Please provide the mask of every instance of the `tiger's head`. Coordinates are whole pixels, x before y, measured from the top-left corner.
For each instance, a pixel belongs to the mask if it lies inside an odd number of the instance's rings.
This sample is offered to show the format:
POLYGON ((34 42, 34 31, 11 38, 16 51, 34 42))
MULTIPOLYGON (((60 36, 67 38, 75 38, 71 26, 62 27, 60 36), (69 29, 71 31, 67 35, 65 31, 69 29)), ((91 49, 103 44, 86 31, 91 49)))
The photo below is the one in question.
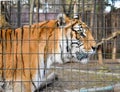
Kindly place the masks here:
POLYGON ((89 57, 93 54, 95 53, 96 48, 96 44, 95 40, 92 35, 92 33, 89 27, 83 22, 79 19, 70 19, 68 18, 64 15, 59 15, 58 18, 59 21, 58 22, 59 26, 61 27, 65 35, 62 35, 63 42, 64 40, 65 38, 66 42, 65 44, 64 41, 61 46, 62 50, 62 56, 63 60, 67 62, 68 61, 70 60, 80 62, 85 64, 86 63, 89 61, 89 57))

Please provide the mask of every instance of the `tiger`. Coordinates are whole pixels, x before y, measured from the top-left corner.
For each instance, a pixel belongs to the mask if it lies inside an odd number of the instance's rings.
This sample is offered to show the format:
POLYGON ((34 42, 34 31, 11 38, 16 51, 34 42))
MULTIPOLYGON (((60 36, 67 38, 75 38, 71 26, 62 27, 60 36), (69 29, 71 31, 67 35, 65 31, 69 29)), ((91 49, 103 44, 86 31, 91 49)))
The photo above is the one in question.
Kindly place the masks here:
POLYGON ((71 61, 85 64, 88 63, 89 59, 91 55, 95 54, 96 43, 94 37, 92 36, 92 32, 88 26, 80 19, 76 18, 70 18, 68 17, 64 14, 58 14, 57 18, 53 20, 44 21, 30 25, 25 25, 19 28, 14 29, 10 28, 0 30, 0 74, 2 82, 7 83, 13 83, 13 88, 11 89, 15 91, 13 92, 18 92, 18 91, 14 86, 18 84, 16 83, 22 83, 20 84, 24 86, 22 87, 20 92, 34 92, 41 87, 45 85, 46 85, 47 81, 44 80, 51 80, 56 77, 56 74, 53 72, 49 74, 49 68, 50 70, 52 64, 55 63, 63 64, 71 61))

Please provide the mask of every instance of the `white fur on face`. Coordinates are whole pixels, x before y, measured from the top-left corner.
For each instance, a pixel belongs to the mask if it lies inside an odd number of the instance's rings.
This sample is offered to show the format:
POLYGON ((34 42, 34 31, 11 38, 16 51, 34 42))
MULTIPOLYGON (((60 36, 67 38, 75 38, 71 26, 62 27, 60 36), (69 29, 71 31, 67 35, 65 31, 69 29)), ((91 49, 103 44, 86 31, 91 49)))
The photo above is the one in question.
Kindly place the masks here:
POLYGON ((81 33, 85 36, 86 36, 86 32, 85 34, 86 31, 83 27, 82 29, 82 26, 78 24, 77 23, 74 27, 73 25, 73 30, 79 33, 81 33))
POLYGON ((82 30, 82 28, 79 24, 75 24, 77 25, 73 26, 73 29, 77 31, 82 30))
MULTIPOLYGON (((91 49, 87 51, 84 49, 84 45, 82 42, 78 44, 82 44, 80 45, 76 44, 72 44, 72 48, 71 49, 72 55, 75 61, 79 62, 83 64, 84 64, 88 63, 89 59, 90 56, 96 52, 91 48, 91 49), (76 53, 77 51, 77 55, 76 53)), ((77 42, 78 42, 76 38, 76 42, 75 41, 75 38, 73 42, 78 43, 77 42)))

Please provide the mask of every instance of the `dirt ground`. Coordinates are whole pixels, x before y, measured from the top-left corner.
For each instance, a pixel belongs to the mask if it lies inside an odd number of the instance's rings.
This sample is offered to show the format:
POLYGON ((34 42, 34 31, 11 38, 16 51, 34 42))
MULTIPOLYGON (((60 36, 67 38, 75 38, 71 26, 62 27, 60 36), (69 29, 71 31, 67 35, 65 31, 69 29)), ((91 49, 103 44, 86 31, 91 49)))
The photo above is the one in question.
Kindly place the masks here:
MULTIPOLYGON (((38 92, 82 92, 80 91, 81 89, 94 88, 103 87, 118 84, 120 81, 120 63, 116 62, 117 61, 105 60, 104 65, 99 65, 97 61, 91 61, 87 64, 73 63, 72 62, 64 64, 56 64, 52 65, 52 69, 51 70, 55 72, 58 76, 58 79, 56 80, 51 84, 47 86, 38 92)), ((107 91, 110 92, 120 92, 120 89, 117 91, 107 91)), ((14 92, 9 90, 5 92, 14 92)), ((120 87, 119 85, 118 88, 120 88, 120 87)), ((20 86, 19 88, 21 89, 20 86)), ((18 91, 21 92, 23 91, 18 91)), ((103 90, 102 92, 104 92, 103 90)), ((17 88, 18 90, 18 87, 17 88)))
MULTIPOLYGON (((56 64, 52 66, 54 67, 52 68, 55 68, 54 73, 55 71, 58 75, 59 79, 54 81, 54 83, 48 86, 39 92, 80 92, 80 89, 85 88, 92 88, 103 87, 107 86, 114 85, 120 82, 120 63, 113 61, 106 60, 104 64, 104 65, 97 64, 99 63, 96 61, 91 62, 87 64, 71 63, 67 63, 63 65, 56 64)), ((108 91, 111 92, 115 92, 113 91, 108 91)))

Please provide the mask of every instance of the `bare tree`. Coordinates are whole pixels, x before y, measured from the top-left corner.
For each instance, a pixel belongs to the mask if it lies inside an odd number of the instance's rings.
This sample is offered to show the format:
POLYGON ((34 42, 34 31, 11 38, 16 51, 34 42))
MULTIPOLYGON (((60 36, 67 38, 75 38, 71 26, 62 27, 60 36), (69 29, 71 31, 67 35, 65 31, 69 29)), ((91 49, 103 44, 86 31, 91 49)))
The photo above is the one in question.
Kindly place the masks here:
POLYGON ((72 17, 70 16, 73 12, 73 6, 74 8, 73 4, 74 0, 70 0, 69 2, 65 0, 62 0, 63 14, 64 12, 67 16, 72 17), (67 4, 68 2, 69 4, 67 6, 67 4), (66 2, 67 2, 67 3, 66 3, 66 2))
POLYGON ((30 19, 29 24, 31 25, 33 22, 33 17, 34 5, 34 1, 36 0, 30 0, 30 19))
MULTIPOLYGON (((70 18, 71 16, 69 15, 71 15, 73 11, 72 12, 73 8, 72 10, 73 6, 73 0, 71 0, 70 3, 67 14, 70 18)), ((75 0, 75 1, 76 1, 77 0, 75 0)))
MULTIPOLYGON (((97 0, 98 10, 99 12, 97 17, 98 17, 97 19, 98 23, 97 28, 98 26, 97 34, 100 35, 96 38, 98 38, 98 40, 102 39, 103 34, 102 30, 103 32, 102 28, 103 26, 103 8, 104 10, 103 6, 104 8, 103 3, 105 1, 101 0, 97 0)), ((98 49, 98 60, 99 64, 103 64, 103 60, 101 59, 103 59, 102 54, 102 46, 99 46, 98 49)))

